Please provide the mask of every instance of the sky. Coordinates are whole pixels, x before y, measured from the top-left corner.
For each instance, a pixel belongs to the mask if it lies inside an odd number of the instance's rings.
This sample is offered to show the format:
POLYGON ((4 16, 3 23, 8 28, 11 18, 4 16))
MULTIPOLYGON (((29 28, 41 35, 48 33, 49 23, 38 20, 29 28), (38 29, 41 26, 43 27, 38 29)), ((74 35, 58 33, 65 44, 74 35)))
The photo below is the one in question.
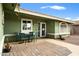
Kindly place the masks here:
POLYGON ((41 13, 46 14, 53 16, 57 16, 58 17, 63 18, 74 21, 79 20, 79 3, 22 3, 21 2, 20 7, 24 9, 33 11, 41 13))

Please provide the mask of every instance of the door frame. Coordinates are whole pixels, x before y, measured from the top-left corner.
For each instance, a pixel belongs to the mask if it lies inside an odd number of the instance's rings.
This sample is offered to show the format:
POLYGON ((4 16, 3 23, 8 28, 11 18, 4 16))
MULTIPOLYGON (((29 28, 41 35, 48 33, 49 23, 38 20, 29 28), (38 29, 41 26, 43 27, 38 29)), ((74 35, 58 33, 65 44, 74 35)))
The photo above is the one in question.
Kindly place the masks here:
POLYGON ((46 36, 46 22, 40 22, 40 37, 47 37, 46 36), (42 24, 45 24, 45 35, 43 36, 42 35, 42 24))
MULTIPOLYGON (((32 31, 32 19, 22 18, 21 21, 21 33, 23 33, 23 20, 30 21, 31 21, 31 33, 32 31)), ((24 32, 27 33, 29 32, 24 32)))

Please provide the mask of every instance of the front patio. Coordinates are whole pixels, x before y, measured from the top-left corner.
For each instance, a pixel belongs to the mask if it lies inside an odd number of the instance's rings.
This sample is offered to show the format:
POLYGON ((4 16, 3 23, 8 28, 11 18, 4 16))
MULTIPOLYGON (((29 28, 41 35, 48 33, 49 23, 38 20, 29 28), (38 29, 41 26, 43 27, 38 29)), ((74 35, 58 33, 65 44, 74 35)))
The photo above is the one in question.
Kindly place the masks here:
MULTIPOLYGON (((71 52, 71 51, 65 47, 60 46, 53 43, 51 43, 45 40, 47 40, 51 41, 51 39, 39 39, 39 40, 28 43, 25 44, 25 43, 20 44, 16 43, 10 43, 12 47, 11 51, 8 53, 2 53, 2 56, 66 56, 72 53, 71 52)), ((52 38, 52 40, 53 40, 53 39, 52 38)))

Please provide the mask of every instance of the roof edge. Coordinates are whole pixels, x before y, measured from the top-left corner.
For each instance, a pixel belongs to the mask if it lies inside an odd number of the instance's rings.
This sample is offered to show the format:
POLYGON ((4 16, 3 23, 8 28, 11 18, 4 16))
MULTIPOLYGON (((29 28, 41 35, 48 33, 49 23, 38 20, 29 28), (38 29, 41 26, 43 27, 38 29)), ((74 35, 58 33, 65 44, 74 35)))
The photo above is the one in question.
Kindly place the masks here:
POLYGON ((18 12, 27 14, 29 12, 33 14, 31 15, 37 15, 35 16, 39 15, 37 16, 41 15, 39 16, 44 17, 45 15, 45 18, 55 19, 56 20, 66 22, 71 23, 75 23, 73 21, 62 18, 60 18, 58 17, 45 14, 33 11, 24 9, 22 8, 16 7, 15 11, 18 12))

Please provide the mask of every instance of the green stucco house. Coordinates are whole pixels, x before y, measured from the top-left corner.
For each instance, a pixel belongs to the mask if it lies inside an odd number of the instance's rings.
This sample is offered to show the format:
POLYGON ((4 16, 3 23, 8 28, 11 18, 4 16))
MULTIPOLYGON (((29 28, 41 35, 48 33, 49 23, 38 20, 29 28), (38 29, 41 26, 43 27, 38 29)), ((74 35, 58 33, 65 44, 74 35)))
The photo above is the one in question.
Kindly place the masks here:
POLYGON ((15 34, 16 32, 27 33, 28 34, 30 32, 34 32, 37 38, 47 37, 48 38, 59 38, 59 35, 61 35, 65 37, 65 36, 69 36, 70 34, 70 30, 71 24, 74 22, 70 21, 69 21, 65 19, 53 16, 48 15, 35 12, 27 10, 25 10, 20 8, 20 4, 15 4, 11 3, 13 4, 9 3, 10 4, 6 3, 7 4, 0 4, 0 55, 2 51, 3 42, 4 44, 4 39, 9 38, 11 39, 9 40, 13 40, 15 38, 15 34))

